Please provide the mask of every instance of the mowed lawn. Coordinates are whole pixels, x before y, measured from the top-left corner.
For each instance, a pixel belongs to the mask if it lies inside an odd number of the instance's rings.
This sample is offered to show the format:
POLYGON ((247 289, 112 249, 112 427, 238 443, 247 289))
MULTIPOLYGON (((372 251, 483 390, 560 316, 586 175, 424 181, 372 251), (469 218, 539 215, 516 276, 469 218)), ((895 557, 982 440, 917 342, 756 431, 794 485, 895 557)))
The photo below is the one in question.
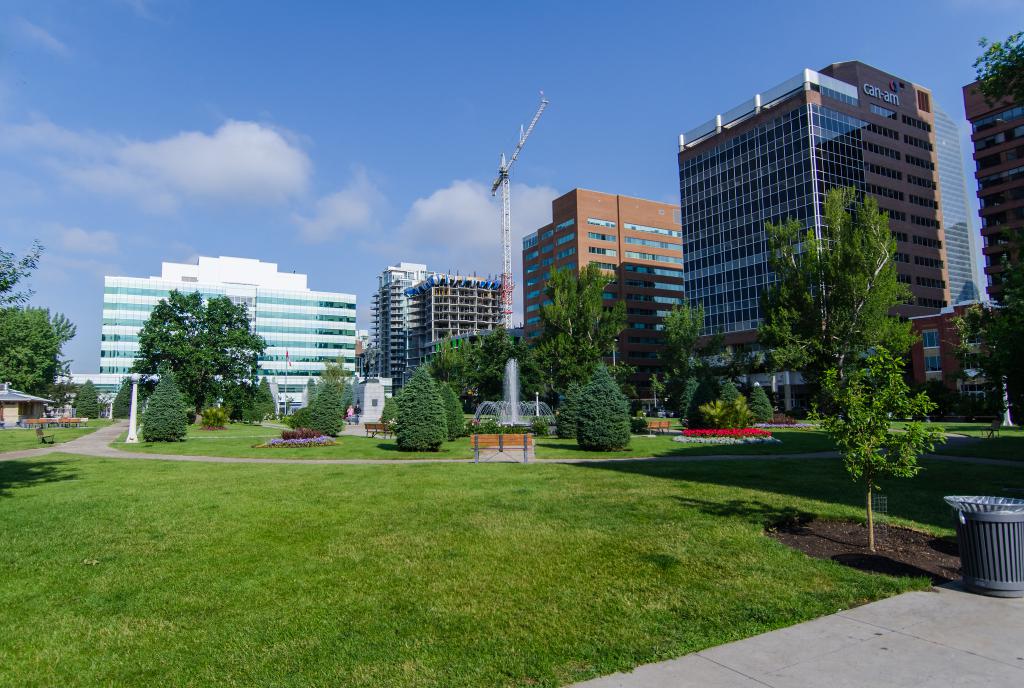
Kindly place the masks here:
MULTIPOLYGON (((111 446, 120 450, 168 454, 260 458, 358 459, 465 459, 473 457, 469 437, 444 443, 438 452, 400 452, 394 439, 372 438, 361 436, 340 436, 335 446, 306 448, 267 448, 254 446, 280 435, 280 429, 242 424, 233 424, 223 431, 209 431, 191 425, 186 441, 174 443, 144 443, 125 445, 122 437, 111 446)), ((581 450, 574 440, 562 440, 555 438, 541 438, 537 440, 536 458, 543 459, 646 457, 733 454, 788 454, 832 450, 834 446, 824 433, 812 430, 776 430, 774 435, 783 441, 777 444, 731 445, 715 445, 674 442, 671 435, 633 436, 628 449, 615 452, 593 452, 581 450)))
MULTIPOLYGON (((4 525, 0 573, 0 686, 52 686, 556 686, 705 648, 927 585, 926 580, 868 574, 804 556, 762 535, 764 526, 796 511, 838 518, 861 518, 861 495, 834 459, 701 463, 304 465, 192 463, 81 458, 57 454, 30 460, 0 462, 0 509, 4 525)), ((935 462, 917 480, 886 483, 890 515, 932 532, 949 535, 952 519, 941 497, 948 493, 1001 494, 1024 487, 1024 470, 935 462)))
POLYGON ((980 441, 968 443, 953 442, 936 448, 936 453, 961 456, 998 459, 1018 461, 1024 461, 1024 429, 1019 427, 1001 428, 996 437, 988 438, 990 423, 940 423, 948 433, 953 433, 979 439, 980 441))
MULTIPOLYGON (((0 453, 14 451, 44 447, 37 436, 35 429, 28 429, 12 428, 0 430, 0 453)), ((93 432, 99 428, 109 425, 110 420, 89 420, 88 426, 83 428, 48 428, 43 431, 45 435, 53 435, 55 443, 63 443, 93 432)))

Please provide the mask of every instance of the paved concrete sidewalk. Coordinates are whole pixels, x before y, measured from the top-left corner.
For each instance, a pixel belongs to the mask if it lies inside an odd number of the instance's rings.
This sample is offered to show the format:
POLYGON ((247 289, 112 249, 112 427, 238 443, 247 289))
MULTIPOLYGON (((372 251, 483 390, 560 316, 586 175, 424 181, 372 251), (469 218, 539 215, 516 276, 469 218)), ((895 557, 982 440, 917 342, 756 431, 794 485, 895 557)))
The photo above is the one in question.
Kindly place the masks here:
POLYGON ((663 662, 643 666, 628 674, 616 674, 581 683, 570 688, 799 688, 939 688, 949 686, 1024 686, 1024 599, 1008 600, 984 597, 965 592, 955 584, 925 592, 908 593, 804 623, 663 662))

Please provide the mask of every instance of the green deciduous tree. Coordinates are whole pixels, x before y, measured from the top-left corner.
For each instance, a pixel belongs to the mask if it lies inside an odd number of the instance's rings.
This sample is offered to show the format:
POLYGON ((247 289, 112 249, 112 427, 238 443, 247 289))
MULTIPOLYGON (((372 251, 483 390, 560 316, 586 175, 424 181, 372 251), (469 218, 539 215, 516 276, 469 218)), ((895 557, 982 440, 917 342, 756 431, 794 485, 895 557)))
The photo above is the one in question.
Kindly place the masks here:
POLYGON ((979 45, 984 49, 983 53, 974 63, 981 91, 989 103, 994 104, 1005 98, 1017 103, 1024 103, 1024 31, 1009 35, 1006 40, 991 42, 984 38, 979 41, 979 45))
POLYGON ((813 396, 818 395, 825 372, 834 368, 840 380, 866 353, 883 344, 896 354, 905 354, 913 340, 911 325, 890 314, 893 307, 908 300, 912 294, 898 279, 895 264, 896 244, 890 232, 887 215, 871 197, 860 203, 853 188, 831 189, 825 201, 825 222, 820 237, 806 230, 803 223, 792 219, 780 225, 766 225, 771 254, 770 265, 777 281, 762 293, 764 322, 759 331, 759 342, 770 350, 775 369, 801 370, 813 396))
POLYGON ((199 415, 205 403, 221 398, 227 385, 244 383, 255 384, 259 358, 266 346, 264 339, 253 332, 245 304, 233 304, 227 297, 214 297, 205 301, 197 291, 186 295, 173 289, 167 298, 157 304, 139 334, 139 357, 134 366, 135 373, 152 374, 162 369, 172 371, 183 394, 199 415))
POLYGON ((891 428, 891 420, 923 417, 935 407, 925 394, 912 395, 904 377, 904 366, 901 359, 882 347, 855 368, 848 369, 841 379, 837 367, 827 371, 823 381, 824 390, 832 401, 833 412, 814 415, 841 451, 846 469, 854 479, 865 487, 869 550, 875 550, 872 496, 883 476, 914 477, 921 469, 917 462, 919 455, 929 451, 943 439, 941 430, 919 422, 909 422, 901 429, 891 428))
POLYGON ((625 305, 620 299, 610 303, 604 299, 604 291, 615 279, 594 263, 589 263, 577 274, 567 269, 556 270, 547 283, 545 293, 548 303, 540 307, 540 316, 543 329, 538 340, 537 351, 539 362, 546 379, 555 391, 563 393, 571 382, 588 381, 601 360, 612 353, 616 339, 626 325, 625 305))
POLYGON ((403 388, 399 405, 396 432, 397 447, 403 451, 437 451, 448 436, 445 407, 434 381, 430 376, 425 366, 420 366, 413 375, 409 383, 403 388))
POLYGON ((598 364, 590 380, 581 390, 579 402, 576 431, 577 443, 582 449, 605 451, 619 450, 628 446, 630 439, 629 403, 611 376, 606 366, 598 364))
POLYGON ((751 393, 749 406, 751 414, 756 422, 765 423, 771 422, 774 416, 774 411, 768 396, 764 389, 759 385, 755 385, 751 393))
POLYGON ((78 387, 75 398, 75 411, 77 416, 88 418, 97 418, 100 414, 100 407, 97 389, 90 379, 78 387))
POLYGON ((122 382, 113 401, 112 408, 112 415, 114 419, 121 419, 128 418, 130 414, 132 383, 130 379, 126 377, 122 382))
POLYGON ((346 406, 344 405, 343 390, 338 384, 325 382, 319 388, 316 400, 309 408, 308 427, 329 436, 336 436, 341 432, 344 422, 346 406))
POLYGON ((44 396, 50 393, 57 376, 67 376, 68 363, 63 356, 63 347, 75 335, 75 328, 62 314, 55 314, 51 317, 48 309, 8 307, 0 310, 0 380, 11 383, 15 389, 35 395, 44 396))
POLYGON ((148 400, 142 419, 142 439, 147 442, 164 442, 181 441, 185 439, 189 419, 186 410, 190 404, 179 390, 173 373, 165 371, 160 375, 159 382, 148 400))
POLYGON ((16 291, 17 286, 24 278, 28 277, 37 266, 43 250, 42 245, 36 240, 27 254, 19 258, 13 253, 0 249, 0 308, 24 305, 34 292, 30 290, 16 291))

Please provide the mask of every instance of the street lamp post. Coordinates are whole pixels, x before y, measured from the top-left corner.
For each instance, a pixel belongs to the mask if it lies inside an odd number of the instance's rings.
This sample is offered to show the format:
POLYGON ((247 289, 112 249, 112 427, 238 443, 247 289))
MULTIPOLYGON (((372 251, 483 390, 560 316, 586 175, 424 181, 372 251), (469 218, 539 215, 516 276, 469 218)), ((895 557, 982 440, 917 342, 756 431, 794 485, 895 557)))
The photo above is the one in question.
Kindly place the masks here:
POLYGON ((614 340, 614 345, 612 354, 613 360, 613 365, 614 367, 617 363, 617 353, 618 339, 617 336, 614 340))
POLYGON ((131 374, 132 388, 129 423, 129 427, 126 442, 133 444, 138 443, 137 428, 138 385, 140 374, 131 374))

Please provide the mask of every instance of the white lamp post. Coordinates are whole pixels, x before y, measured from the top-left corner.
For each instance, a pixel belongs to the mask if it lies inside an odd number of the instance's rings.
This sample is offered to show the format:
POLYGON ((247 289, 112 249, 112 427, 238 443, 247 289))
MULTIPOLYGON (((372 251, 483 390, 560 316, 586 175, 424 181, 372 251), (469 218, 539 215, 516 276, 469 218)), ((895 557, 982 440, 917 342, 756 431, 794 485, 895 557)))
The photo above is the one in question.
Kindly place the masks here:
POLYGON ((126 443, 138 443, 137 428, 137 410, 139 374, 131 374, 132 388, 129 423, 128 436, 127 434, 126 443))

